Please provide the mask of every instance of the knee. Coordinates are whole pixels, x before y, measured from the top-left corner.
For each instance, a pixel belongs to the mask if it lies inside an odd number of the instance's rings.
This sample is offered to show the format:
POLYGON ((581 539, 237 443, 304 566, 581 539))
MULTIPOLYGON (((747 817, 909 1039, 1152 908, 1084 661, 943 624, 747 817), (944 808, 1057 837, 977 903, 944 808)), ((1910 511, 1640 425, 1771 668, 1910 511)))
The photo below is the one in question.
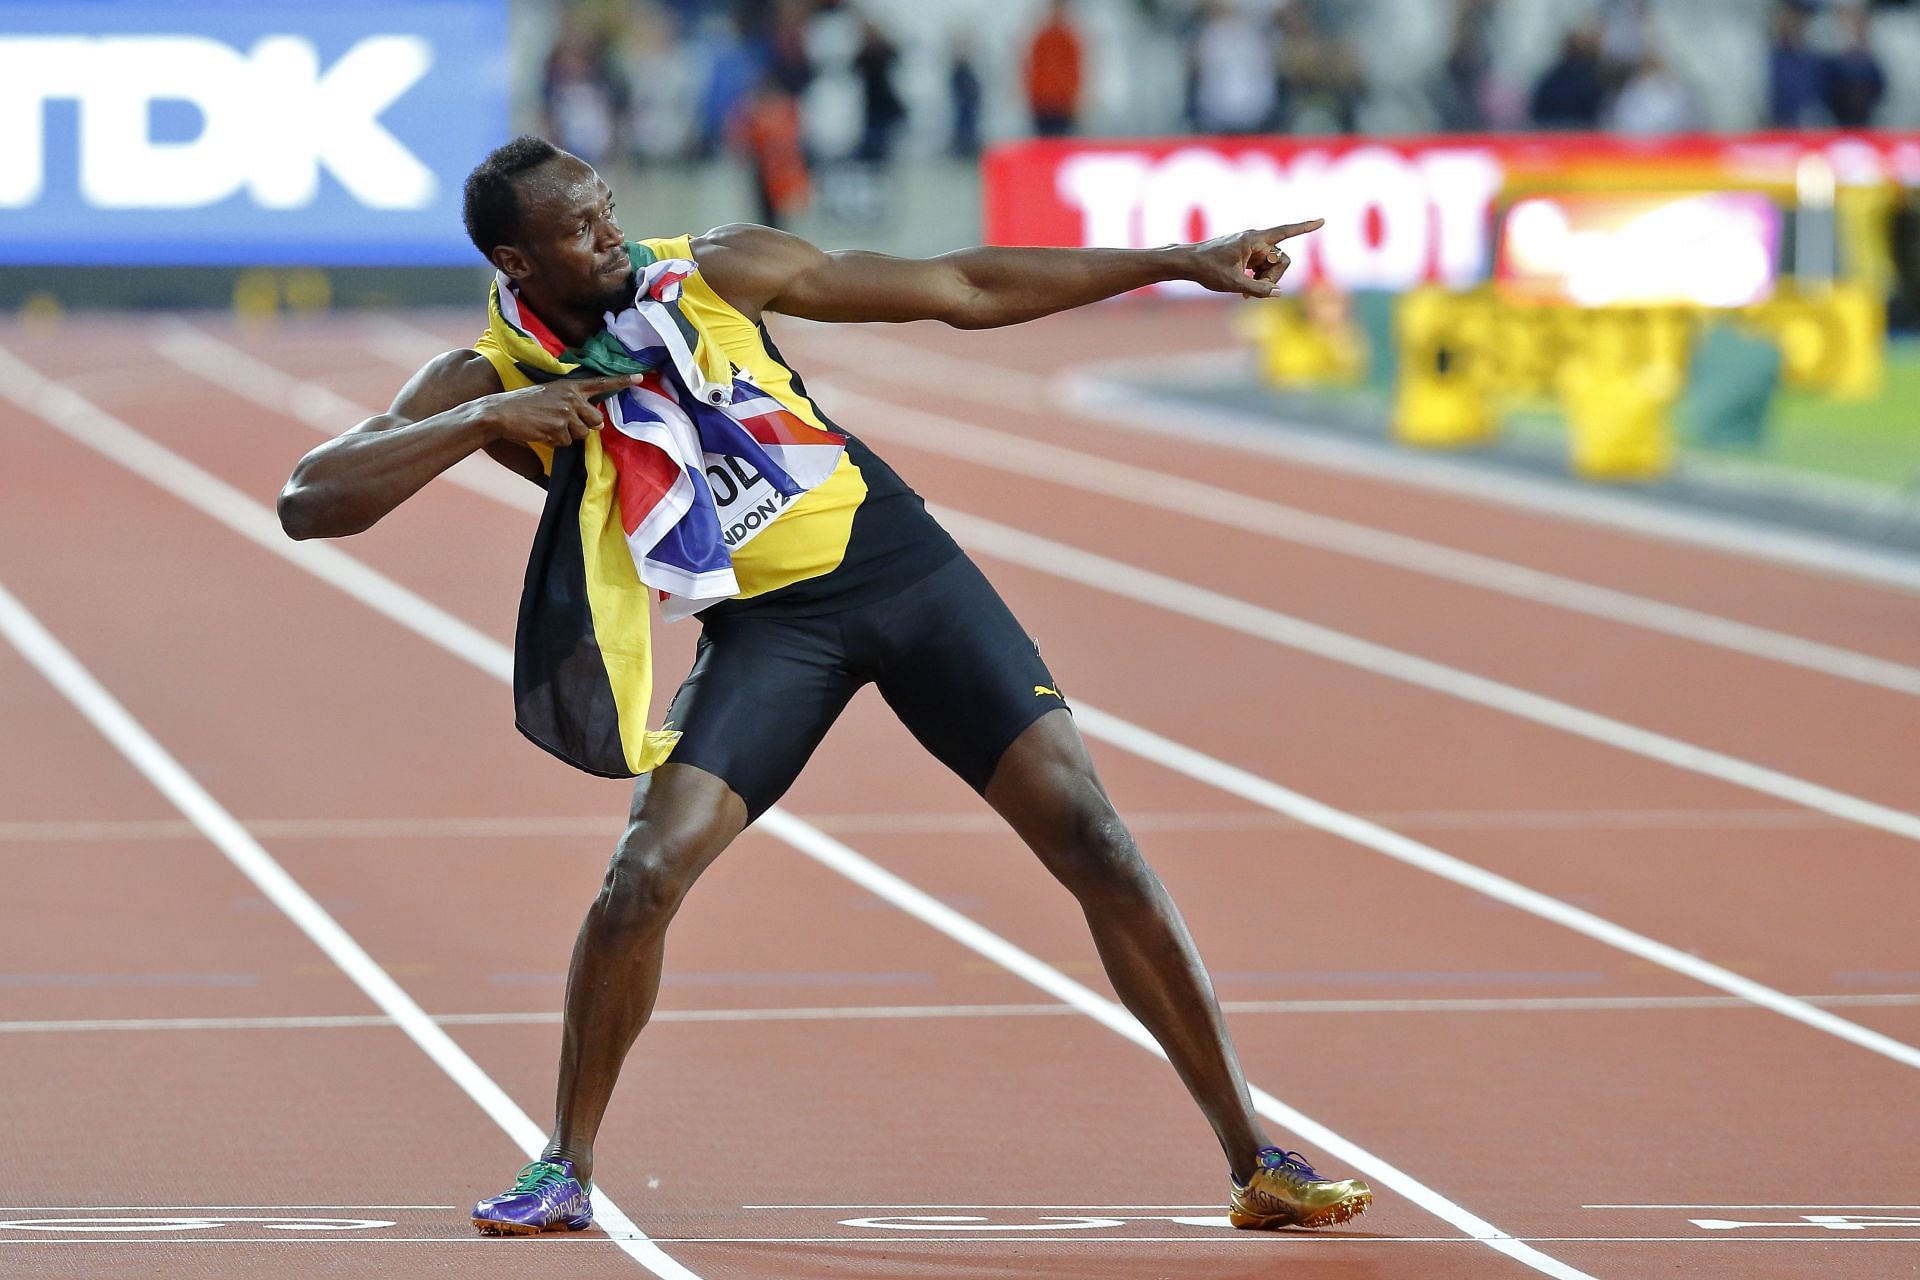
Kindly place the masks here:
POLYGON ((1078 806, 1071 821, 1069 846, 1056 857, 1055 873, 1081 902, 1135 900, 1158 893, 1159 881, 1146 862, 1132 836, 1113 808, 1103 800, 1078 806))
POLYGON ((662 830, 659 825, 639 818, 627 827, 610 863, 595 906, 605 922, 620 933, 650 933, 671 918, 702 869, 718 850, 713 834, 695 825, 662 830))

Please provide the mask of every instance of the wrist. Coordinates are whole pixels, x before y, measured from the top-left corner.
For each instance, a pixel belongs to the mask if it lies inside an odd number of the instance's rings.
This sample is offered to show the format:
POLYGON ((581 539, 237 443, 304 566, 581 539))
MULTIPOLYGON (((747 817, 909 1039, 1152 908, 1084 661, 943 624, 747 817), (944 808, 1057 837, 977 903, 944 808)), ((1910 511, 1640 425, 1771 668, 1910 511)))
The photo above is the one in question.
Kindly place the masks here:
POLYGON ((494 442, 499 436, 495 417, 490 402, 495 398, 489 395, 460 405, 453 412, 458 416, 456 426, 458 433, 471 449, 477 449, 494 442))
POLYGON ((1197 246, 1190 244, 1172 244, 1154 250, 1158 273, 1156 279, 1160 281, 1189 281, 1198 279, 1198 260, 1197 246))

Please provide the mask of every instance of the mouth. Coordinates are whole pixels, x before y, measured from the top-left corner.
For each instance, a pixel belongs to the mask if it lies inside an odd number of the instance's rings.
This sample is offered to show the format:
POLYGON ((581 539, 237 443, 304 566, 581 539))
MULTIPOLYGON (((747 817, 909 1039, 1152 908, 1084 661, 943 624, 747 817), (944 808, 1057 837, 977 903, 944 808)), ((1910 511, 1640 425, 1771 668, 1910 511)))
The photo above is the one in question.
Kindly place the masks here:
POLYGON ((596 269, 596 275, 608 277, 623 277, 631 271, 630 262, 623 252, 618 258, 610 260, 596 269))

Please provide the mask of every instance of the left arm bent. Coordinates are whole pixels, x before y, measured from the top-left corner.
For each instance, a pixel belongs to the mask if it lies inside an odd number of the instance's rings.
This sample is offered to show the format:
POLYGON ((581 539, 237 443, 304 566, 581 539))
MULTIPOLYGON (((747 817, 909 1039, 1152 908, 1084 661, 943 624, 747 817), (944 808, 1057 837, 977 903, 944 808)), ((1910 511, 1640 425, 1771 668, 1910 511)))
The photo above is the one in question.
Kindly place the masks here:
POLYGON ((1279 243, 1322 226, 1319 220, 1224 236, 1203 243, 1144 250, 980 246, 921 260, 860 251, 826 252, 795 236, 766 227, 734 223, 693 239, 693 253, 709 283, 735 307, 755 319, 765 310, 829 322, 938 320, 957 328, 978 329, 1017 324, 1164 281, 1191 280, 1213 290, 1263 298, 1273 293, 1291 260, 1279 243))

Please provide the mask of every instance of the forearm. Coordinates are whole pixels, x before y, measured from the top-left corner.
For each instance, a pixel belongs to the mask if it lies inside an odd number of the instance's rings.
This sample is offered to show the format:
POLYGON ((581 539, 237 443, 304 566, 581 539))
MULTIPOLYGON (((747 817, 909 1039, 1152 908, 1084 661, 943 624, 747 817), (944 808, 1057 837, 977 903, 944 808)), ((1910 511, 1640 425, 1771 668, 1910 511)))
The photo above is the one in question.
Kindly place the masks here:
POLYGON ((953 327, 970 329, 998 327, 1020 323, 1170 280, 1193 278, 1193 247, 1180 245, 1146 250, 1020 247, 979 247, 958 251, 944 256, 967 284, 963 301, 944 320, 953 327))
POLYGON ((416 422, 383 428, 381 418, 317 447, 299 461, 276 504, 284 530, 294 539, 346 536, 366 530, 452 465, 486 445, 491 437, 485 413, 479 404, 467 403, 416 422))

